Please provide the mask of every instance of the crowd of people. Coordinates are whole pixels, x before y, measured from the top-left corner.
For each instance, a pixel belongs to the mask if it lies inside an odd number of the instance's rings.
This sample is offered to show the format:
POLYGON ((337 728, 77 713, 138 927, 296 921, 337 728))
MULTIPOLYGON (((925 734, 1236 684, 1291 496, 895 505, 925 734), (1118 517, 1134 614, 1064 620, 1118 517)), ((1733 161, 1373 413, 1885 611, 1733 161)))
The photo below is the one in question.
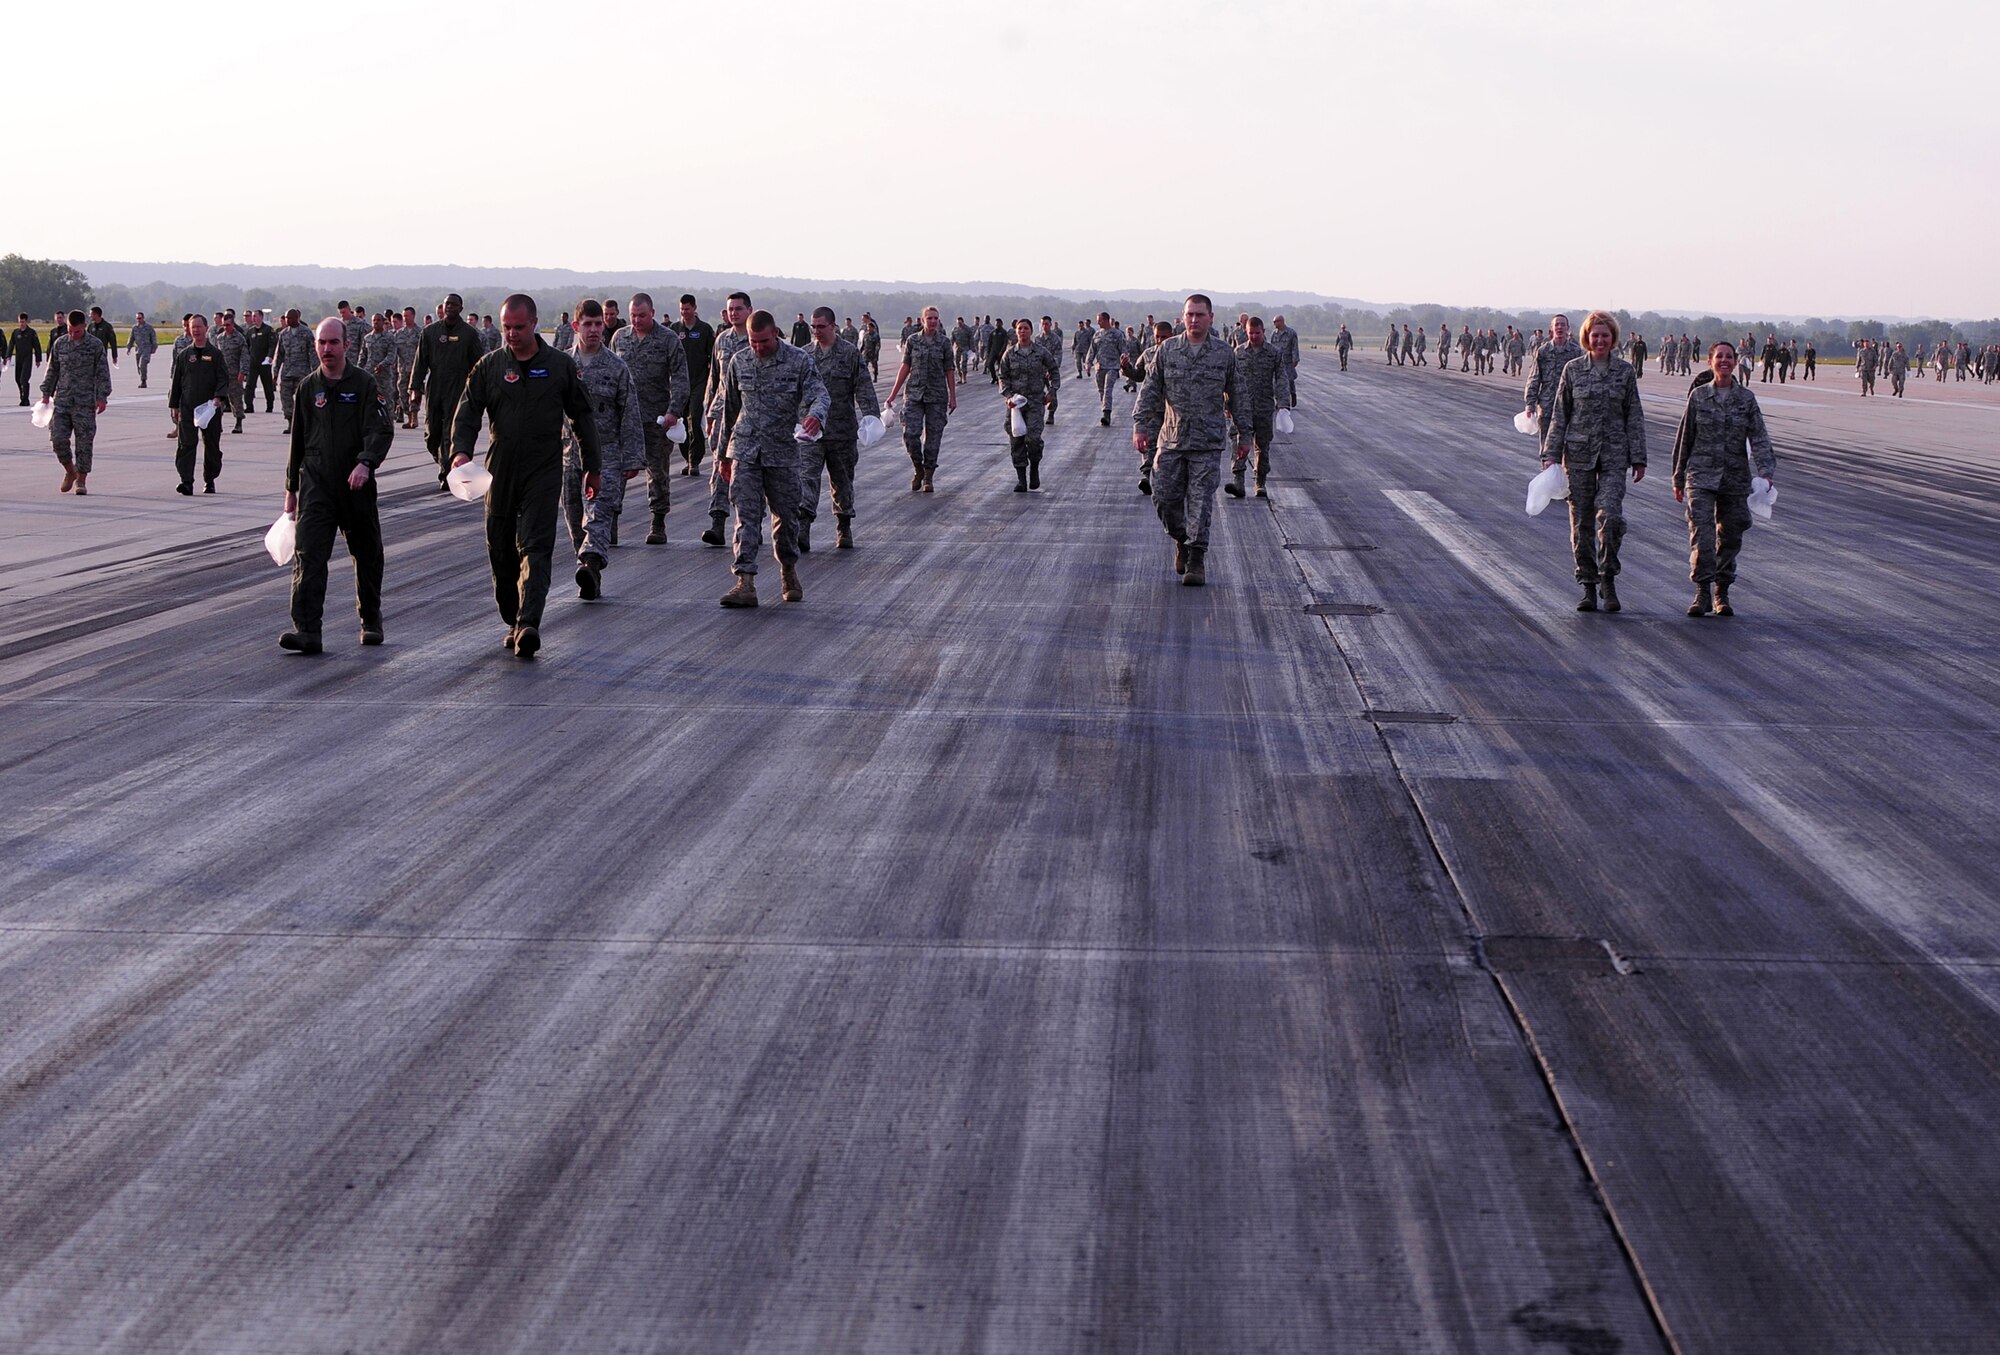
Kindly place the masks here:
MULTIPOLYGON (((1129 392, 1139 482, 1174 544, 1173 569, 1187 586, 1206 582, 1209 520, 1216 492, 1264 497, 1274 433, 1297 402, 1298 334, 1246 311, 1220 330, 1207 297, 1191 296, 1177 318, 1125 324, 1105 311, 1065 332, 1050 315, 1003 324, 990 315, 959 317, 948 331, 936 306, 904 319, 891 391, 879 398, 881 330, 873 315, 797 314, 788 335, 742 291, 728 295, 716 327, 685 294, 676 321, 660 324, 651 296, 576 302, 544 341, 535 301, 516 293, 493 315, 469 314, 454 293, 421 318, 413 305, 367 315, 348 304, 310 328, 294 308, 272 327, 260 310, 185 315, 173 347, 168 402, 179 494, 214 493, 222 468, 222 421, 282 408, 289 445, 284 511, 296 519, 292 626, 280 643, 292 652, 319 653, 328 556, 339 533, 355 561, 363 644, 381 643, 382 545, 373 478, 398 431, 420 427, 442 490, 485 444, 487 550, 508 650, 525 659, 538 652, 558 524, 567 524, 582 600, 601 597, 629 481, 647 476, 648 544, 665 544, 674 478, 706 475, 704 544, 732 547, 727 608, 753 608, 766 520, 786 602, 804 600, 797 566, 829 489, 839 549, 853 549, 857 453, 899 421, 915 494, 933 493, 943 440, 965 382, 983 375, 1001 396, 1017 493, 1043 488, 1043 432, 1056 418, 1065 368, 1094 381, 1101 426, 1111 426, 1115 392, 1129 392)), ((1524 376, 1524 409, 1536 423, 1544 465, 1564 468, 1580 611, 1617 611, 1625 481, 1645 476, 1645 439, 1636 386, 1652 353, 1641 334, 1621 338, 1615 317, 1598 311, 1573 342, 1567 316, 1554 316, 1547 331, 1394 328, 1384 341, 1385 363, 1449 369, 1455 347, 1461 372, 1524 376)), ((1776 461, 1745 374, 1761 359, 1763 380, 1816 379, 1814 346, 1768 336, 1710 345, 1675 444, 1675 494, 1688 505, 1695 615, 1728 614, 1753 473, 1772 479, 1776 461)), ((105 410, 120 344, 97 309, 73 312, 44 357, 25 316, 7 345, 25 405, 36 364, 64 492, 87 495, 97 415, 105 410)), ((1866 395, 1884 373, 1899 396, 1911 365, 1989 382, 2000 376, 2000 346, 1886 350, 1866 343, 1855 369, 1866 395)), ((1663 374, 1690 375, 1700 339, 1666 335, 1656 356, 1663 374)), ((145 389, 158 334, 140 313, 124 346, 145 389)), ((1332 343, 1343 371, 1355 342, 1344 325, 1332 343)))

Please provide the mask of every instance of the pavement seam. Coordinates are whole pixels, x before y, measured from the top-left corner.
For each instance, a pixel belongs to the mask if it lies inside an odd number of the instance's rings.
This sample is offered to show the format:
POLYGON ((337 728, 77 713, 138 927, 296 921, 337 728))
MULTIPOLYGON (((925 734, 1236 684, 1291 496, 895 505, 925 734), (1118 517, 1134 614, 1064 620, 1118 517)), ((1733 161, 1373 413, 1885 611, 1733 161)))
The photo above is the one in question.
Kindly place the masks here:
MULTIPOLYGON (((1639 1255, 1612 1202, 1607 1187, 1581 1137, 1580 1129, 1561 1096, 1550 1062, 1545 1058, 1525 1010, 1503 976, 1481 963, 1505 1007, 1539 1076, 1541 1086, 1556 1114, 1566 1140, 1588 1184, 1614 1242, 1655 1326, 1656 1333, 1667 1350, 1679 1354, 1681 1348, 1639 1255)), ((1430 854, 1458 905, 1475 945, 1485 932, 1464 887, 1451 868, 1434 825, 1411 778, 1403 766, 1386 731, 1378 724, 1375 733, 1421 830, 1430 854)), ((1332 617, 1317 617, 1335 647, 1364 708, 1369 704, 1365 688, 1332 617)), ((1292 562, 1308 595, 1312 592, 1312 580, 1293 554, 1292 562)), ((1269 509, 1282 540, 1290 540, 1273 502, 1269 509)))

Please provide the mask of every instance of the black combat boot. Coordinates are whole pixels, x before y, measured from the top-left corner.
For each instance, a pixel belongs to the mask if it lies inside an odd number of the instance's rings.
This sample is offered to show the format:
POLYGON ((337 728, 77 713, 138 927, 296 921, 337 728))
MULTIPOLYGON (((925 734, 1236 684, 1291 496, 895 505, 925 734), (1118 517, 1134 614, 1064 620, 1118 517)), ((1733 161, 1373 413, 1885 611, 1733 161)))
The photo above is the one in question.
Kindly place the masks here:
POLYGON ((810 529, 812 518, 800 517, 795 533, 795 542, 796 548, 801 554, 810 552, 810 529))
POLYGON ((616 548, 619 544, 618 534, 619 524, 619 514, 613 514, 610 524, 608 538, 608 545, 616 548))
POLYGON ((1710 583, 1698 583, 1695 598, 1686 610, 1689 617, 1699 617, 1709 615, 1713 610, 1710 583))
POLYGON ((649 534, 646 538, 646 544, 660 545, 666 543, 665 522, 665 511, 656 511, 652 514, 649 534))
POLYGON ((1733 609, 1728 600, 1729 582, 1718 581, 1714 588, 1715 613, 1720 616, 1730 616, 1734 615, 1733 609))
POLYGON ((288 631, 281 635, 279 642, 280 647, 287 651, 304 655, 316 655, 322 653, 322 642, 319 634, 293 631, 288 631))
POLYGON ((1579 612, 1594 612, 1598 610, 1598 585, 1594 582, 1587 582, 1582 585, 1583 595, 1576 608, 1579 612))
POLYGON ((1041 459, 1040 454, 1031 455, 1028 470, 1028 488, 1032 490, 1039 490, 1041 486, 1039 468, 1041 459))
POLYGON ((1232 472, 1231 478, 1223 485, 1224 492, 1231 497, 1240 499, 1244 497, 1245 493, 1243 481, 1245 472, 1240 464, 1232 472))
POLYGON ((1187 567, 1189 548, 1184 539, 1175 538, 1173 566, 1177 575, 1184 575, 1187 567))
POLYGON ((1614 576, 1606 574, 1601 580, 1599 586, 1605 612, 1616 613, 1622 610, 1622 605, 1617 595, 1615 588, 1614 576))
POLYGON ((1206 548, 1193 546, 1188 546, 1186 565, 1181 581, 1184 586, 1205 586, 1205 560, 1206 548))
POLYGON ((720 547, 725 544, 723 528, 726 517, 726 513, 715 513, 710 514, 712 522, 711 528, 703 532, 700 537, 701 541, 711 546, 720 547))
POLYGON ((1028 480, 1028 468, 1024 465, 1019 465, 1015 467, 1017 474, 1017 482, 1013 492, 1026 493, 1029 487, 1028 480))

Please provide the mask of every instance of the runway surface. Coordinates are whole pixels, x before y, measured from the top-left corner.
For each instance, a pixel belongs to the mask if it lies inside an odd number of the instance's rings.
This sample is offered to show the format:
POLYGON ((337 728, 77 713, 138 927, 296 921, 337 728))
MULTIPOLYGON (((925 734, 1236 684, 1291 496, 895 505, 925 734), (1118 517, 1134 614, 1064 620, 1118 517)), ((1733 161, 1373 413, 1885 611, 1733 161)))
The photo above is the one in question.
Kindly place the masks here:
POLYGON ((576 602, 560 554, 541 658, 502 652, 476 509, 435 494, 417 433, 400 434, 384 477, 388 646, 355 645, 345 551, 335 559, 324 657, 282 655, 288 580, 259 547, 283 488, 277 416, 228 437, 221 495, 176 498, 160 388, 135 394, 121 369, 88 500, 60 496, 45 439, 12 407, 0 413, 0 1339, 6 1351, 1274 1351, 1858 1352, 1991 1349, 2000 1326, 2000 856, 1999 399, 1956 385, 1861 401, 1844 370, 1814 387, 1761 385, 1780 459, 1778 516, 1749 533, 1733 619, 1687 620, 1686 536, 1666 473, 1681 380, 1645 379, 1654 472, 1630 494, 1623 615, 1575 614, 1563 511, 1522 513, 1534 446, 1509 428, 1518 383, 1306 354, 1297 434, 1277 446, 1271 499, 1218 502, 1209 587, 1179 588, 1129 446, 1129 395, 1106 430, 1070 366, 1041 494, 1012 494, 994 388, 978 380, 949 431, 936 495, 911 495, 900 446, 863 453, 858 550, 806 556, 804 604, 723 612, 727 554, 698 545, 700 481, 678 478, 667 547, 645 547, 637 497, 599 605, 576 602))

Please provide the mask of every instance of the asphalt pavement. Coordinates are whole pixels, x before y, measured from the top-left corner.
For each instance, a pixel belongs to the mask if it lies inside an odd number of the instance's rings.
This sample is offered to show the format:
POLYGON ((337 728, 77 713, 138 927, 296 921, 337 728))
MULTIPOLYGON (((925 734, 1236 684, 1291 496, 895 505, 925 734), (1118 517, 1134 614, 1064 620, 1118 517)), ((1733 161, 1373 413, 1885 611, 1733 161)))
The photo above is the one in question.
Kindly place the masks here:
POLYGON ((1523 512, 1534 444, 1511 430, 1519 383, 1309 352, 1267 499, 1219 500, 1207 588, 1180 588, 1130 446, 1129 394, 1106 429, 1071 365, 1039 493, 1014 494, 996 392, 977 378, 947 434, 935 495, 916 495, 894 441, 863 452, 856 551, 834 551, 827 504, 799 603, 725 612, 727 553, 697 544, 706 484, 677 477, 667 546, 645 547, 639 493, 598 604, 577 601, 560 554, 540 658, 503 652, 476 507, 437 494, 418 433, 400 433, 383 478, 387 646, 357 646, 345 549, 335 551, 324 656, 282 654, 289 577, 260 548, 283 491, 278 415, 230 436, 218 495, 176 497, 160 380, 138 393, 122 368, 87 499, 58 495, 59 468, 23 410, 0 410, 0 1347, 10 1351, 1277 1351, 1857 1352, 1993 1349, 1999 1328, 2000 810, 2000 396, 1956 383, 1862 400, 1844 369, 1811 386, 1759 385, 1780 458, 1778 511, 1747 536, 1733 618, 1687 619, 1686 533, 1666 475, 1682 380, 1645 378, 1653 472, 1629 494, 1622 614, 1576 614, 1563 511, 1523 512))

